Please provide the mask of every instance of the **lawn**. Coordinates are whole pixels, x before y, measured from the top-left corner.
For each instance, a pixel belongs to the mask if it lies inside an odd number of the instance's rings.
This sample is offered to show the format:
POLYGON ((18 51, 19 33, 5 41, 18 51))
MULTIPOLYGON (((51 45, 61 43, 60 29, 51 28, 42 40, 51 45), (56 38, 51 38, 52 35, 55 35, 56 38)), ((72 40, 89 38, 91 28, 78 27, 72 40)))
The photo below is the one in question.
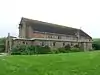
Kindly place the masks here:
POLYGON ((0 56, 0 75, 100 75, 100 51, 92 51, 90 52, 84 52, 72 53, 56 54, 39 55, 35 55, 29 56, 30 55, 22 56, 0 56))

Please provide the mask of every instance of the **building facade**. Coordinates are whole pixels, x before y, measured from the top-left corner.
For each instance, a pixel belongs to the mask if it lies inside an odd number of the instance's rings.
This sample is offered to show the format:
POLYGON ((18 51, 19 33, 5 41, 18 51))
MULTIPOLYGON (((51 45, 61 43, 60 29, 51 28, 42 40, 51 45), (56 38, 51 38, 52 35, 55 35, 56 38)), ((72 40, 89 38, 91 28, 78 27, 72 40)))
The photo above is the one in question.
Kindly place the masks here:
POLYGON ((69 45, 73 47, 76 45, 77 45, 81 46, 79 47, 85 50, 91 50, 92 48, 92 37, 91 37, 86 33, 82 30, 74 28, 63 26, 55 24, 44 22, 30 19, 24 18, 22 18, 19 25, 19 38, 16 38, 12 40, 12 45, 22 44, 35 45, 46 46, 46 45, 50 47, 51 48, 55 48, 66 47, 64 46, 69 45))

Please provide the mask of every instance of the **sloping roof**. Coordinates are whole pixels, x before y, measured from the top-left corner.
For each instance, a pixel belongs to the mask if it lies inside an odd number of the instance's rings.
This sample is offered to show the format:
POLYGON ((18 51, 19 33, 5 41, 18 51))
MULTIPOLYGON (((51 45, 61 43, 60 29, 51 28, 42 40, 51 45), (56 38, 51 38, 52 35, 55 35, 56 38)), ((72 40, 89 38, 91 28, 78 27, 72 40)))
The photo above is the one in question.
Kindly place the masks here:
POLYGON ((82 36, 83 36, 91 38, 90 36, 83 31, 82 30, 70 27, 58 25, 56 24, 49 23, 36 20, 29 19, 25 18, 22 18, 21 22, 22 20, 27 24, 25 25, 30 25, 31 26, 33 30, 43 32, 55 33, 62 34, 71 35, 75 35, 78 31, 81 37, 82 36))

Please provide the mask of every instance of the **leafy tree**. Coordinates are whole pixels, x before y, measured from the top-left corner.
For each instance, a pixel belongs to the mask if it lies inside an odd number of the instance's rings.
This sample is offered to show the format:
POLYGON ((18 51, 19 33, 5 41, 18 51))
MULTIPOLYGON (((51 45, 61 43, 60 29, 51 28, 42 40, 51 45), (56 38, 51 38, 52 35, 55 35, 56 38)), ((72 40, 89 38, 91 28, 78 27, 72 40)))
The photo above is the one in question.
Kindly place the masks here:
POLYGON ((6 38, 0 38, 0 52, 5 52, 5 46, 6 38))
POLYGON ((92 45, 95 50, 100 50, 100 39, 94 39, 93 41, 93 45, 92 45))

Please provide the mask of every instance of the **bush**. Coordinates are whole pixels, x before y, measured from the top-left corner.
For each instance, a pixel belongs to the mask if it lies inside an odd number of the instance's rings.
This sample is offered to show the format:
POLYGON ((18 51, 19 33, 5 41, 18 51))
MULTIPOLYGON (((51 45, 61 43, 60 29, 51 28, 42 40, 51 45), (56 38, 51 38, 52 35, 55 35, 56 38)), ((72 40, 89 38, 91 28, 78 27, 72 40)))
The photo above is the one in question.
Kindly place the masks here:
POLYGON ((100 39, 94 39, 93 42, 93 46, 92 44, 93 49, 98 50, 100 50, 100 39))
POLYGON ((67 53, 69 51, 65 49, 67 48, 60 48, 57 50, 61 53, 67 53))
POLYGON ((43 46, 35 46, 36 53, 39 54, 47 54, 51 53, 51 51, 49 47, 47 46, 41 47, 43 46))
POLYGON ((14 55, 18 55, 27 54, 26 50, 26 46, 24 45, 16 45, 18 46, 14 46, 11 51, 11 54, 14 55))
POLYGON ((71 48, 71 46, 69 44, 65 46, 66 51, 67 50, 70 50, 71 48))
POLYGON ((0 46, 0 53, 3 52, 5 52, 5 46, 6 45, 2 44, 0 46))
POLYGON ((74 48, 80 48, 79 45, 75 45, 74 48))
POLYGON ((92 43, 94 44, 92 46, 94 50, 100 50, 100 44, 96 43, 92 43))
POLYGON ((3 52, 5 52, 5 44, 6 38, 0 38, 0 53, 3 52))
POLYGON ((51 50, 51 54, 56 54, 60 53, 58 49, 53 49, 55 50, 51 50))
POLYGON ((66 47, 59 48, 55 50, 52 50, 47 46, 42 47, 44 46, 38 46, 24 45, 16 45, 18 46, 14 46, 11 51, 11 54, 14 55, 27 55, 40 54, 50 54, 50 53, 54 54, 63 53, 76 52, 80 52, 80 49, 78 48, 74 48, 76 47, 72 48, 71 49, 70 45, 64 46, 66 47))
POLYGON ((78 52, 83 51, 78 48, 74 48, 76 47, 72 48, 71 47, 70 52, 78 52))
POLYGON ((11 51, 11 54, 14 55, 27 55, 40 54, 47 54, 51 52, 50 48, 47 46, 44 47, 38 46, 24 45, 16 45, 18 46, 14 46, 11 51))
POLYGON ((69 50, 65 48, 61 48, 57 49, 59 50, 59 53, 66 53, 75 52, 79 52, 83 51, 78 48, 72 47, 74 48, 70 48, 69 50))

